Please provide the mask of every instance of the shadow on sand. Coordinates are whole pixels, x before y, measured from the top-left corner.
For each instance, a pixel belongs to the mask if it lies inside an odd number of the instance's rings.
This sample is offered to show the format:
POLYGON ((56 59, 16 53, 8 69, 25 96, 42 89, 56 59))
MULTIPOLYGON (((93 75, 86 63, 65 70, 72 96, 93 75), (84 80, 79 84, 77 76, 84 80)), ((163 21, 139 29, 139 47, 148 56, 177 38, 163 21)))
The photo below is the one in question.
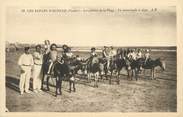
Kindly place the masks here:
MULTIPOLYGON (((19 92, 19 79, 15 77, 11 76, 6 76, 6 87, 7 87, 16 91, 17 92, 19 92)), ((30 81, 30 90, 32 90, 32 78, 30 81)))

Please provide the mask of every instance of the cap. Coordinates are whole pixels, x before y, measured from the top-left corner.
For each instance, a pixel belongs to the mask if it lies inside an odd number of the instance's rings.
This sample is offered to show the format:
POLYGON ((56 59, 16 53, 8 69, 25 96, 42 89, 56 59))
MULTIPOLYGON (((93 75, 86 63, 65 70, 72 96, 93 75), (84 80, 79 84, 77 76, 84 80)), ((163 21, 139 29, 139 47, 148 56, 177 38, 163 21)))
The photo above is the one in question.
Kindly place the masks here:
POLYGON ((26 51, 30 49, 31 48, 27 46, 23 49, 26 51))
POLYGON ((92 47, 91 50, 96 50, 96 48, 94 47, 92 47))

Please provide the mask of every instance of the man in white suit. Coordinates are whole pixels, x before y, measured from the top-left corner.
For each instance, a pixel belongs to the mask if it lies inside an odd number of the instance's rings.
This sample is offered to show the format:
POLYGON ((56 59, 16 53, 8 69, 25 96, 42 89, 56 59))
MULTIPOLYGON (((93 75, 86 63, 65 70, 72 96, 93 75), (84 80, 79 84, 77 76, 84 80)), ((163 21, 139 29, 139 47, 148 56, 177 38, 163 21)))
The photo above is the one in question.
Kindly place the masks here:
POLYGON ((18 61, 18 65, 20 66, 21 72, 19 85, 20 91, 21 96, 24 92, 25 91, 26 93, 30 93, 29 88, 30 79, 31 75, 31 70, 34 63, 32 55, 30 53, 30 49, 29 47, 25 47, 24 50, 25 51, 20 57, 18 61))
POLYGON ((33 70, 33 90, 36 94, 38 91, 41 91, 41 86, 42 76, 43 78, 42 74, 42 70, 43 56, 41 52, 41 45, 37 45, 36 48, 36 50, 33 54, 34 63, 33 70))

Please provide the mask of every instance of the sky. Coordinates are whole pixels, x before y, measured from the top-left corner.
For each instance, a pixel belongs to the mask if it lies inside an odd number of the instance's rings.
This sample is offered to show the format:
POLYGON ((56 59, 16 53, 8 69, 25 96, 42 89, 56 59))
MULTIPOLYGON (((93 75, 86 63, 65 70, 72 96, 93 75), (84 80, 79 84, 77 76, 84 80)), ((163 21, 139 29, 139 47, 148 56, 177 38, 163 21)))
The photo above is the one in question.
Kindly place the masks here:
MULTIPOLYGON (((37 10, 64 9, 62 8, 47 7, 37 8, 31 8, 11 7, 7 8, 6 15, 6 40, 10 42, 33 43, 42 43, 46 40, 50 40, 52 43, 65 44, 76 46, 102 46, 106 45, 119 46, 176 46, 176 7, 171 6, 169 7, 149 7, 125 8, 123 7, 119 8, 113 7, 109 7, 109 9, 113 9, 114 12, 107 11, 107 12, 71 12, 33 12, 27 12, 29 9, 37 10), (120 11, 117 9, 125 10, 129 10, 140 9, 141 11, 120 11), (152 8, 156 8, 156 11, 151 11, 152 8), (147 9, 149 11, 142 11, 143 9, 147 9), (26 12, 22 12, 24 8, 26 12)), ((86 7, 84 8, 87 9, 98 9, 103 7, 86 7)), ((83 6, 76 9, 83 10, 83 6)), ((72 9, 70 8, 63 8, 66 9, 72 9)))

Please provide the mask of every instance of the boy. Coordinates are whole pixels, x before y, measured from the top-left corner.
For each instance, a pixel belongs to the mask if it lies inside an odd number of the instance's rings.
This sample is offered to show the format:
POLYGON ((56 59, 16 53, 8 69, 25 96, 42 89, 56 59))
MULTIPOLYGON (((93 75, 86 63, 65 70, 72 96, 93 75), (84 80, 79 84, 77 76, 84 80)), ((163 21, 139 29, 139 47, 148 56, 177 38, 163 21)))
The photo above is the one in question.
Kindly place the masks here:
POLYGON ((52 44, 50 47, 50 52, 48 54, 50 65, 49 64, 48 74, 52 74, 51 71, 52 73, 52 68, 57 59, 58 54, 57 49, 57 45, 56 44, 52 44))

